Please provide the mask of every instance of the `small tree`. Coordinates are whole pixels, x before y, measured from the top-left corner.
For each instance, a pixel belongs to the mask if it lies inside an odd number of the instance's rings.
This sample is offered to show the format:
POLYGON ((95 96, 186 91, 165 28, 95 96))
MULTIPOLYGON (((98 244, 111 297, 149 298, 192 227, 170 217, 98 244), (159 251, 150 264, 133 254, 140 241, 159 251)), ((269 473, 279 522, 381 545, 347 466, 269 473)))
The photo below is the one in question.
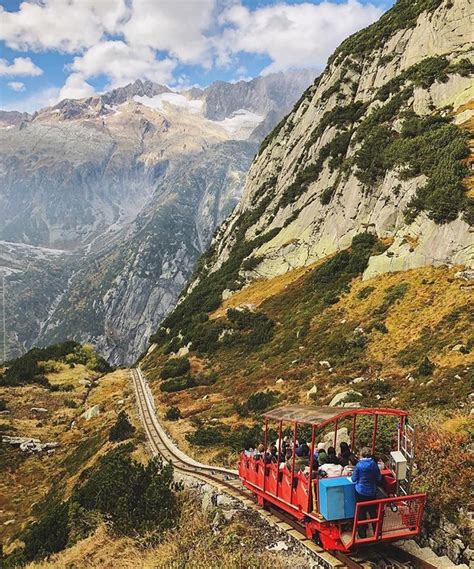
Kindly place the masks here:
POLYGON ((172 406, 167 410, 165 414, 165 418, 166 420, 175 421, 180 419, 181 417, 181 412, 179 408, 175 406, 172 406))
POLYGON ((419 366, 417 371, 419 375, 423 376, 427 376, 432 375, 435 368, 435 365, 430 361, 428 357, 425 357, 424 359, 419 366))
POLYGON ((116 422, 111 429, 109 435, 109 440, 114 442, 126 440, 132 436, 135 430, 132 424, 131 424, 127 415, 123 410, 119 414, 116 422))

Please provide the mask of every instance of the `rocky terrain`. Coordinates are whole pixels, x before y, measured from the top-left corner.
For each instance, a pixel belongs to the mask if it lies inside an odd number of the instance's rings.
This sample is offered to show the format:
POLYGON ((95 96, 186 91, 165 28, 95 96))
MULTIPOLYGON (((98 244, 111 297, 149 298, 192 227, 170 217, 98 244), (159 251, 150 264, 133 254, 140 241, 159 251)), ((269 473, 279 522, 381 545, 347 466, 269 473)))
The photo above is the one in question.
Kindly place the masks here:
POLYGON ((80 100, 66 100, 33 114, 6 112, 0 113, 0 173, 3 181, 0 193, 0 270, 6 277, 8 357, 13 357, 35 344, 70 337, 93 342, 112 362, 130 362, 146 347, 147 337, 173 305, 198 256, 205 250, 215 228, 232 210, 241 196, 244 177, 260 141, 291 107, 312 78, 308 71, 270 76, 236 84, 216 83, 203 90, 197 89, 176 93, 161 85, 140 81, 98 96, 80 100))

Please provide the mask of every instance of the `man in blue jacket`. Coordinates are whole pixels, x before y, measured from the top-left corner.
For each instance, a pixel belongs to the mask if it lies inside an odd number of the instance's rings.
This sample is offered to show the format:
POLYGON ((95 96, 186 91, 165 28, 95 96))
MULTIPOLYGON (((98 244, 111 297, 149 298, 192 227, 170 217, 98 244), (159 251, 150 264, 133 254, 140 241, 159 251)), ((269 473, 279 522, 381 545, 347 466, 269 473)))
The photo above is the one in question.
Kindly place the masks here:
MULTIPOLYGON (((355 493, 357 502, 367 502, 376 499, 377 484, 381 481, 381 474, 377 462, 372 458, 370 448, 363 447, 360 454, 361 457, 354 469, 351 479, 355 484, 355 493)), ((360 508, 358 519, 367 519, 368 512, 371 520, 377 517, 377 510, 376 506, 367 505, 360 508)), ((358 534, 361 539, 367 537, 367 524, 363 524, 358 527, 358 534)), ((375 532, 375 524, 372 524, 374 530, 375 532)))

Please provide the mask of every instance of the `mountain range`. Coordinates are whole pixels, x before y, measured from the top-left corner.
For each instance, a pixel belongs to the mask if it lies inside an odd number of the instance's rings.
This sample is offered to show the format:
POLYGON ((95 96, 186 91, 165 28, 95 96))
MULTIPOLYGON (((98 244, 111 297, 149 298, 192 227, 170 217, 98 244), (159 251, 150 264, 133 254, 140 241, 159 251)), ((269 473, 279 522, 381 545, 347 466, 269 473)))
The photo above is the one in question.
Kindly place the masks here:
POLYGON ((31 115, 15 112, 0 112, 0 171, 3 182, 0 191, 0 269, 5 275, 8 356, 12 358, 35 344, 43 344, 69 337, 94 344, 113 363, 131 362, 146 345, 148 336, 173 306, 199 255, 204 252, 216 227, 231 212, 240 199, 246 173, 260 141, 291 107, 314 76, 310 71, 275 74, 235 83, 216 82, 207 88, 176 92, 148 81, 139 81, 103 94, 80 100, 65 100, 31 115))

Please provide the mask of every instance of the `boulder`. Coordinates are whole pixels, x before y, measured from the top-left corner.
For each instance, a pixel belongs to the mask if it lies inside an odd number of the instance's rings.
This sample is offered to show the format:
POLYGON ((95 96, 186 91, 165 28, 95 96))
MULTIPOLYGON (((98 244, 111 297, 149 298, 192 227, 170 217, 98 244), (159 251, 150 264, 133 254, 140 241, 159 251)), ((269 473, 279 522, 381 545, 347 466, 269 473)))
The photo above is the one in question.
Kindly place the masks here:
POLYGON ((465 270, 455 273, 455 277, 458 278, 468 281, 470 281, 474 280, 474 270, 465 270))
POLYGON ((275 543, 275 544, 267 546, 266 548, 268 551, 275 552, 287 551, 289 548, 288 544, 284 541, 279 541, 275 543))
POLYGON ((27 437, 8 436, 4 435, 6 436, 2 436, 2 442, 8 444, 10 444, 16 446, 16 445, 20 446, 21 444, 28 443, 40 443, 40 440, 35 438, 27 437))
POLYGON ((343 402, 342 407, 347 408, 360 408, 361 406, 360 402, 357 401, 344 403, 343 402))
MULTIPOLYGON (((348 430, 345 426, 337 430, 336 441, 336 449, 340 444, 341 442, 345 442, 350 443, 350 437, 348 433, 348 430)), ((323 440, 326 448, 334 445, 334 430, 324 435, 323 440)))
POLYGON ((84 418, 85 420, 89 420, 96 417, 100 414, 100 405, 94 405, 81 414, 81 418, 84 418))
POLYGON ((33 407, 30 409, 32 413, 33 412, 43 414, 48 412, 49 411, 45 408, 39 407, 33 407))
POLYGON ((121 405, 120 406, 124 405, 125 401, 122 399, 121 399, 117 401, 117 405, 121 405))
POLYGON ((366 378, 364 377, 358 377, 356 378, 355 378, 349 383, 354 384, 360 383, 366 381, 366 378))
POLYGON ((463 351, 465 349, 465 345, 461 343, 457 343, 459 344, 454 345, 452 349, 452 351, 457 352, 463 351))
POLYGON ((362 395, 361 393, 351 390, 347 390, 349 391, 344 391, 337 394, 333 397, 329 404, 332 407, 341 406, 341 404, 345 402, 345 400, 351 396, 356 396, 361 397, 362 395))
POLYGON ((329 369, 331 367, 330 362, 326 360, 319 361, 319 363, 320 367, 325 367, 329 369))
POLYGON ((282 378, 278 378, 275 383, 280 385, 284 383, 284 380, 282 378))
POLYGON ((81 379, 77 382, 81 385, 89 387, 91 386, 91 381, 87 379, 81 379))
POLYGON ((310 399, 311 399, 317 394, 318 390, 317 386, 315 385, 313 385, 311 389, 307 391, 307 398, 310 399))

